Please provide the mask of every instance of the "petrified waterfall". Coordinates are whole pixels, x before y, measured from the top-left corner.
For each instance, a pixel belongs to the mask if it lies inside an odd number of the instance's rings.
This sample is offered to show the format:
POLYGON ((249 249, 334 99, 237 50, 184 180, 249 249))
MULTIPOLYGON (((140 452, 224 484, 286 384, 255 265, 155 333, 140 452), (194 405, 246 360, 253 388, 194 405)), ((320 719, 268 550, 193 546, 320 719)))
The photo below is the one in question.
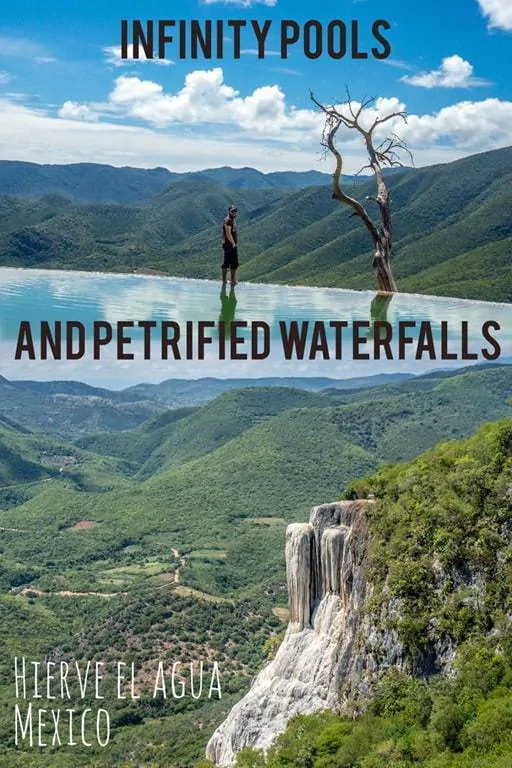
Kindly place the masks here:
POLYGON ((227 718, 214 733, 207 746, 207 757, 218 765, 227 766, 235 762, 237 753, 246 746, 266 750, 294 715, 328 709, 350 711, 359 697, 366 693, 376 672, 381 668, 401 662, 401 649, 394 636, 380 632, 362 612, 367 592, 366 573, 367 528, 364 510, 369 501, 345 501, 313 508, 309 524, 295 524, 288 526, 286 537, 286 559, 290 612, 290 622, 283 641, 274 659, 259 672, 246 696, 233 707, 227 718))
POLYGON ((311 524, 293 524, 288 527, 286 537, 286 555, 287 581, 290 609, 290 621, 296 623, 302 628, 309 624, 312 611, 312 596, 311 591, 312 563, 314 556, 314 543, 313 530, 311 524))

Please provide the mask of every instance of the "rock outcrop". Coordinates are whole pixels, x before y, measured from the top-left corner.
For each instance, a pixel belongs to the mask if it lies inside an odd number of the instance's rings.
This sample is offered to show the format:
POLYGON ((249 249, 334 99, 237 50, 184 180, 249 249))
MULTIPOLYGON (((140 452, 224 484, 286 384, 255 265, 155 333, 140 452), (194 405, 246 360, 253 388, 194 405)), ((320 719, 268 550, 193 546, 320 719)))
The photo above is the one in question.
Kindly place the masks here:
POLYGON ((347 712, 357 706, 357 701, 366 695, 375 677, 389 665, 402 666, 403 650, 394 633, 380 631, 364 613, 363 606, 371 588, 366 579, 368 529, 364 512, 368 501, 345 501, 313 508, 309 524, 295 524, 288 526, 286 537, 286 558, 290 613, 290 622, 284 639, 274 659, 258 674, 246 696, 234 706, 227 718, 214 733, 207 746, 207 758, 223 767, 235 763, 237 753, 244 747, 267 749, 278 734, 283 732, 289 719, 299 713, 305 714, 325 709, 347 712))

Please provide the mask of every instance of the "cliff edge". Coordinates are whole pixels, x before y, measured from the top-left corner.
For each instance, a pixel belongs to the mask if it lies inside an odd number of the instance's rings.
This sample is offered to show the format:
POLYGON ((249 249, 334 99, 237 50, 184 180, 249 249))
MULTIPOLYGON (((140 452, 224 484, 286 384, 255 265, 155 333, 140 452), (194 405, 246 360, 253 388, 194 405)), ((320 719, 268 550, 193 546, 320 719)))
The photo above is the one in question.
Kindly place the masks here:
POLYGON ((286 559, 287 579, 291 616, 285 637, 274 659, 259 672, 246 696, 234 706, 227 718, 214 733, 207 746, 207 758, 221 766, 233 765, 238 752, 245 747, 266 750, 294 715, 311 713, 325 709, 347 712, 357 706, 357 700, 366 693, 378 670, 402 665, 403 649, 394 633, 379 632, 372 626, 362 610, 371 587, 366 580, 368 528, 364 510, 372 501, 341 501, 312 508, 309 524, 289 524, 286 534, 286 559))

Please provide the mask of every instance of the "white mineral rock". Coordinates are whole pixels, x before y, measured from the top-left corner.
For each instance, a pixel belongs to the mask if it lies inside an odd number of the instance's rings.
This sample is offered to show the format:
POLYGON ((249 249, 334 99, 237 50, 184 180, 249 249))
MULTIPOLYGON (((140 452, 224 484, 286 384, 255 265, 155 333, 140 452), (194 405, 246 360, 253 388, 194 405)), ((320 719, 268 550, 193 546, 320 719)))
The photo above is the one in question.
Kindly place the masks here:
POLYGON ((364 511, 367 501, 345 501, 313 508, 309 524, 296 524, 288 526, 286 537, 286 558, 290 611, 290 622, 284 639, 274 659, 260 671, 247 694, 233 708, 226 719, 214 733, 207 746, 207 758, 221 766, 229 766, 235 762, 237 753, 243 748, 267 749, 278 734, 283 732, 289 719, 299 713, 305 714, 327 709, 344 712, 353 698, 364 693, 370 677, 379 665, 368 647, 363 654, 359 651, 371 634, 376 647, 384 653, 386 665, 400 663, 401 648, 392 634, 384 635, 369 624, 362 611, 367 591, 366 576, 367 526, 364 511))

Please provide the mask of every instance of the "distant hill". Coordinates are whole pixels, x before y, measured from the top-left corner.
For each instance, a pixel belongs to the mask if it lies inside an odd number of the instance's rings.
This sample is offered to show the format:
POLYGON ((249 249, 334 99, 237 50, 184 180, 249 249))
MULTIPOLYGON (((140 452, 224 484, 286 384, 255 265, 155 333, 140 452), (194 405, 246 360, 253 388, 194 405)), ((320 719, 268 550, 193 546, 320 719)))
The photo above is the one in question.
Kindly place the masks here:
POLYGON ((48 194, 56 194, 79 202, 132 204, 142 202, 150 199, 163 190, 178 176, 164 168, 144 169, 124 167, 120 168, 94 163, 84 163, 56 165, 44 165, 30 162, 2 160, 0 164, 0 194, 18 195, 24 197, 41 197, 48 194))
MULTIPOLYGON (((79 445, 88 450, 134 462, 139 477, 146 477, 207 454, 248 434, 248 430, 261 428, 272 445, 279 445, 285 439, 287 447, 282 459, 286 464, 288 450, 307 455, 311 448, 308 441, 323 435, 327 441, 355 447, 381 461, 402 461, 412 457, 444 438, 468 435, 481 421, 501 418, 511 412, 506 400, 512 389, 512 366, 477 366, 469 369, 410 378, 400 382, 350 390, 331 389, 316 393, 281 387, 238 389, 224 394, 203 406, 192 410, 172 411, 157 417, 134 431, 101 434, 78 440, 79 445)), ((244 443, 239 456, 250 465, 250 447, 244 443)), ((331 478, 340 482, 335 470, 331 478)), ((273 476, 269 467, 266 478, 273 476)), ((233 448, 233 462, 238 449, 233 448)))
POLYGON ((0 193, 25 197, 41 197, 48 194, 59 195, 78 202, 94 203, 137 204, 149 200, 169 187, 172 183, 199 175, 229 188, 242 189, 300 188, 329 182, 331 175, 317 171, 264 173, 252 168, 237 168, 225 167, 208 169, 197 174, 191 173, 177 173, 161 167, 150 169, 112 166, 94 163, 83 163, 52 165, 20 161, 0 160, 0 193))
MULTIPOLYGON (((332 286, 356 289, 374 289, 370 243, 366 229, 332 198, 327 185, 301 188, 245 188, 243 180, 233 169, 216 169, 217 176, 240 185, 235 192, 202 173, 179 178, 146 202, 137 206, 76 203, 53 195, 30 201, 5 195, 0 197, 0 264, 9 266, 121 271, 152 269, 175 276, 217 278, 219 259, 219 224, 227 207, 235 198, 239 209, 239 234, 242 280, 277 283, 332 286)), ((512 147, 472 156, 452 163, 392 174, 388 177, 393 199, 395 241, 394 268, 399 290, 498 301, 512 300, 512 219, 506 213, 512 209, 512 147)), ((357 192, 360 199, 374 192, 372 180, 358 180, 357 192)), ((259 172, 248 169, 247 173, 253 178, 259 172)), ((355 185, 348 181, 345 185, 350 191, 355 185)))
MULTIPOLYGON (((139 764, 191 765, 204 751, 205 741, 275 647, 287 613, 283 543, 286 523, 303 519, 313 504, 335 499, 361 485, 359 481, 383 463, 407 460, 440 441, 469 434, 480 423, 509 415, 512 367, 495 365, 409 378, 374 387, 316 392, 280 387, 235 389, 197 408, 163 410, 133 429, 114 432, 110 425, 94 436, 78 437, 75 443, 47 434, 37 434, 0 415, 0 666, 7 669, 13 655, 74 661, 130 659, 147 676, 161 659, 217 660, 222 669, 223 701, 152 701, 150 693, 134 705, 111 696, 112 744, 108 747, 40 752, 36 764, 30 751, 15 749, 6 735, 1 744, 6 767, 77 768, 88 761, 129 766, 135 753, 139 764), (2 465, 2 447, 9 452, 2 465)), ((382 537, 392 537, 392 548, 380 551, 381 565, 394 569, 394 588, 424 588, 421 556, 427 547, 437 561, 470 545, 472 557, 488 566, 487 549, 501 540, 503 527, 480 527, 490 475, 481 470, 491 461, 493 473, 503 473, 497 488, 501 502, 508 491, 503 459, 509 443, 476 437, 471 461, 456 448, 443 447, 457 462, 425 462, 426 482, 414 467, 384 469, 392 484, 389 495, 392 505, 383 521, 375 514, 375 525, 382 537), (463 507, 456 504, 461 475, 469 484, 463 507), (447 534, 463 519, 472 527, 455 538, 447 534), (446 524, 436 536, 429 525, 441 515, 446 524), (436 493, 450 472, 450 493, 436 493), (407 555, 405 575, 396 570, 407 555)), ((26 383, 10 392, 9 410, 21 416, 27 396, 54 399, 52 419, 64 419, 77 436, 82 426, 70 418, 65 405, 59 415, 56 400, 77 397, 102 410, 107 391, 74 383, 26 383)), ((442 591, 443 620, 459 631, 474 628, 468 621, 467 573, 457 583, 460 600, 454 607, 442 591)), ((11 681, 2 679, 0 690, 5 705, 0 710, 0 731, 8 735, 15 701, 11 681)), ((505 576, 477 602, 485 607, 488 597, 501 607, 509 591, 505 576)), ((413 592, 409 627, 416 627, 416 606, 425 612, 424 591, 413 592)), ((115 407, 141 395, 131 390, 120 393, 115 407)), ((91 426, 94 416, 84 409, 85 420, 91 426)), ((480 679, 481 657, 472 679, 480 679)), ((493 681, 496 667, 484 666, 493 681)), ((402 735, 400 722, 393 733, 402 735)))
POLYGON ((9 381, 0 376, 0 417, 8 417, 18 423, 35 430, 64 437, 79 434, 85 434, 105 429, 126 429, 134 427, 163 410, 164 406, 139 396, 104 390, 76 382, 37 382, 9 381))
MULTIPOLYGON (((512 147, 469 157, 455 162, 391 175, 389 181, 393 201, 395 238, 394 269, 400 291, 404 291, 501 301, 512 300, 512 220, 505 213, 512 208, 512 147)), ((371 271, 371 251, 368 232, 345 208, 331 198, 327 190, 314 187, 293 192, 272 205, 268 211, 240 221, 241 278, 261 282, 331 286, 358 289, 373 289, 374 281, 371 271)), ((154 262, 171 273, 204 277, 215 276, 209 264, 218 249, 216 230, 189 239, 171 249, 163 261, 154 262)), ((374 193, 373 181, 359 182, 357 193, 360 199, 374 193)))
POLYGON ((242 434, 252 427, 293 408, 311 408, 316 406, 318 399, 317 394, 284 387, 271 387, 234 390, 218 397, 204 407, 170 410, 142 425, 139 429, 128 432, 107 433, 78 440, 80 446, 91 451, 132 461, 139 477, 148 477, 166 467, 173 466, 203 456, 242 434))
POLYGON ((76 381, 9 381, 0 375, 0 416, 9 417, 29 428, 67 438, 71 435, 95 433, 102 430, 118 431, 137 427, 151 417, 166 410, 201 405, 227 391, 238 388, 285 387, 314 391, 329 388, 353 389, 410 379, 409 374, 385 374, 344 380, 325 378, 300 378, 223 379, 207 378, 194 380, 184 379, 170 379, 157 384, 140 384, 120 391, 94 387, 76 381))
POLYGON ((39 462, 36 453, 32 450, 27 448, 27 433, 9 420, 0 417, 0 487, 21 483, 25 484, 49 476, 47 471, 39 462))
POLYGON ((348 390, 371 387, 403 381, 412 378, 412 374, 396 373, 344 379, 335 379, 324 377, 273 377, 246 379, 227 379, 203 378, 195 380, 185 379, 169 379, 157 384, 138 384, 123 391, 126 396, 137 397, 147 397, 171 405, 185 406, 202 404, 231 389, 270 387, 290 387, 314 392, 330 388, 335 389, 348 390))
POLYGON ((119 486, 123 486, 130 468, 126 462, 87 453, 74 446, 57 438, 35 433, 0 415, 0 509, 5 508, 45 491, 47 483, 60 481, 61 467, 66 469, 66 478, 77 491, 89 490, 99 492, 119 486))
MULTIPOLYGON (((363 390, 311 393, 283 388, 236 390, 190 412, 169 411, 136 429, 115 434, 111 430, 80 440, 75 449, 78 466, 65 467, 62 476, 44 484, 40 491, 21 507, 3 513, 3 526, 14 527, 20 518, 34 533, 10 542, 11 556, 21 562, 34 556, 34 547, 51 546, 54 561, 62 567, 71 560, 95 572, 95 562, 113 556, 124 561, 124 546, 136 546, 138 561, 169 556, 171 546, 184 553, 222 550, 222 558, 207 555, 194 557, 180 575, 183 584, 211 593, 231 595, 274 580, 281 569, 283 527, 286 521, 302 517, 312 505, 340 495, 349 482, 374 470, 380 463, 408 460, 443 439, 465 436, 484 421, 499 419, 511 413, 508 401, 512 387, 512 367, 491 366, 422 381, 411 381, 363 390), (80 520, 96 521, 79 548, 65 530, 80 520)), ((25 460, 34 461, 41 452, 43 438, 29 435, 6 444, 25 460)), ((43 440, 58 455, 71 450, 51 437, 43 440)), ((134 562, 126 552, 127 563, 134 562)))
MULTIPOLYGON (((155 253, 164 254, 170 247, 202 232, 216 232, 215 242, 220 243, 220 223, 232 199, 231 191, 209 180, 187 178, 180 180, 142 206, 95 204, 81 204, 53 195, 29 201, 19 197, 0 195, 0 264, 5 265, 31 267, 60 265, 70 269, 119 270, 126 272, 151 265, 155 253)), ((247 219, 263 212, 284 196, 281 190, 242 190, 237 193, 237 204, 241 215, 247 219)), ((213 262, 218 265, 218 253, 213 262)))
MULTIPOLYGON (((202 171, 201 175, 205 176, 219 184, 234 189, 244 189, 301 188, 329 184, 331 180, 331 175, 317 171, 292 172, 292 171, 264 173, 252 168, 233 168, 226 166, 202 171)), ((343 179, 350 180, 358 177, 347 176, 343 179)))

